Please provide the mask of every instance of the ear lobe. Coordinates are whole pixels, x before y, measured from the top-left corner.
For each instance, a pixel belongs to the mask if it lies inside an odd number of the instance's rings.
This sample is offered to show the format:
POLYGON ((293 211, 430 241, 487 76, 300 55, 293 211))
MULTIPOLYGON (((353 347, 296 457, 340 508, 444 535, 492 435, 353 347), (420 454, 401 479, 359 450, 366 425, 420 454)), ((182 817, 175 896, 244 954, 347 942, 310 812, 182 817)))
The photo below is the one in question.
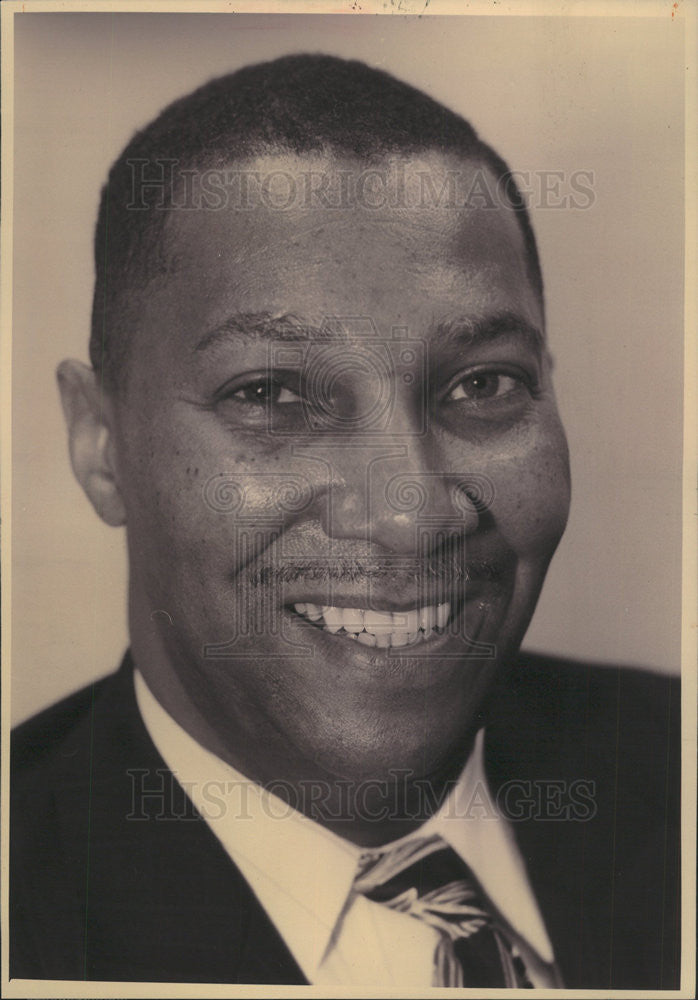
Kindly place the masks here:
POLYGON ((58 366, 57 377, 68 433, 70 457, 74 474, 100 518, 112 527, 125 524, 126 514, 118 482, 110 417, 109 400, 101 386, 94 371, 86 365, 76 360, 65 360, 58 366))

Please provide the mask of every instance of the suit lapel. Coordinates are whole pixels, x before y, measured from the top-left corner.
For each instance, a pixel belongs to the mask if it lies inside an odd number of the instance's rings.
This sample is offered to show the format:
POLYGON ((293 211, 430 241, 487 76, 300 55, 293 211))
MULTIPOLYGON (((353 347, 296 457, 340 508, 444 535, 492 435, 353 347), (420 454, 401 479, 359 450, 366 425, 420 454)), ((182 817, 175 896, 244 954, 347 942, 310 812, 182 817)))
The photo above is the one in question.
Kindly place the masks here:
POLYGON ((74 734, 68 775, 63 774, 62 825, 67 837, 84 846, 77 851, 77 882, 83 887, 84 965, 88 979, 201 982, 305 983, 300 969, 243 878, 204 821, 198 815, 158 753, 144 728, 135 700, 130 662, 126 659, 120 671, 99 688, 82 732, 74 734))
POLYGON ((609 809, 599 809, 598 794, 606 795, 602 747, 585 744, 578 731, 584 731, 585 700, 575 699, 576 719, 569 719, 563 699, 558 700, 555 687, 561 681, 551 673, 543 686, 530 685, 536 699, 529 698, 525 685, 506 678, 490 712, 486 736, 486 767, 490 786, 497 802, 506 802, 505 789, 513 786, 525 808, 509 817, 566 988, 575 988, 608 982, 605 958, 608 943, 603 941, 604 914, 609 912, 609 884, 604 885, 601 873, 608 871, 609 860, 600 856, 613 840, 605 826, 609 809), (578 782, 594 788, 596 814, 583 823, 570 803, 578 782))
POLYGON ((512 822, 567 988, 675 988, 678 983, 678 828, 678 686, 661 676, 619 667, 600 667, 526 656, 505 679, 490 706, 486 745, 486 764, 493 792, 512 780, 525 783, 539 807, 523 820, 512 822), (567 810, 551 809, 544 793, 556 782, 567 810), (586 806, 575 807, 581 782, 586 790, 586 806))

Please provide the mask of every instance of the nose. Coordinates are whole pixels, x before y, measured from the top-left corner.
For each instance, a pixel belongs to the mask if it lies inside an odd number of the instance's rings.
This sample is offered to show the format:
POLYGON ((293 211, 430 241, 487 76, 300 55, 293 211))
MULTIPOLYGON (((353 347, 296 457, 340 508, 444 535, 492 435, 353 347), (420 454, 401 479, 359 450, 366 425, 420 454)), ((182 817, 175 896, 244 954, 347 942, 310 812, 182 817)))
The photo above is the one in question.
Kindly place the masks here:
POLYGON ((341 445, 333 453, 332 464, 335 473, 330 490, 330 502, 325 508, 322 527, 332 539, 358 540, 397 555, 423 555, 456 538, 466 536, 478 526, 484 486, 475 475, 447 469, 430 434, 423 437, 396 438, 341 445))

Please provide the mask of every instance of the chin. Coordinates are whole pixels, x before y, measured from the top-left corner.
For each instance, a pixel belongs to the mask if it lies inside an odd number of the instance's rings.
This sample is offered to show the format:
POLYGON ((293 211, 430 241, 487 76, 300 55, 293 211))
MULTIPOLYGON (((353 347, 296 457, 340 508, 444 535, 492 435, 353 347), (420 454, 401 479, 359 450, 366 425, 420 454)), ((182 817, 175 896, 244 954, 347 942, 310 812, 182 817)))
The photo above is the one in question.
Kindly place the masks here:
MULTIPOLYGON (((406 780, 426 778, 460 770, 466 759, 475 734, 484 722, 483 709, 498 670, 496 660, 459 665, 456 671, 449 667, 453 683, 438 691, 421 689, 417 692, 406 692, 371 711, 335 710, 330 717, 330 725, 322 741, 317 740, 320 731, 313 719, 306 730, 314 736, 313 745, 303 749, 327 774, 351 780, 373 779, 392 780, 397 772, 406 772, 406 780)), ((414 668, 414 660, 408 666, 414 668)))

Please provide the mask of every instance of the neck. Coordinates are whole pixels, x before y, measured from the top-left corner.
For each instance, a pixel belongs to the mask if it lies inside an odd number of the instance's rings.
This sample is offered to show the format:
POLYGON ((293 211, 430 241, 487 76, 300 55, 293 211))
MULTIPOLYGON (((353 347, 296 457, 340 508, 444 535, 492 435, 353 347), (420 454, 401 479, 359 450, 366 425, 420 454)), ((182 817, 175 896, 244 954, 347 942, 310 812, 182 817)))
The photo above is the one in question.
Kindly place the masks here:
MULTIPOLYGON (((467 750, 463 749, 444 767, 437 772, 417 778, 411 777, 408 770, 393 769, 386 777, 367 777, 363 779, 331 778, 298 782, 293 788, 296 798, 288 802, 313 820, 320 823, 339 836, 359 846, 370 847, 380 846, 405 836, 422 826, 441 806, 457 782, 472 745, 472 740, 467 750)), ((278 795, 278 789, 269 783, 269 790, 278 795)))

